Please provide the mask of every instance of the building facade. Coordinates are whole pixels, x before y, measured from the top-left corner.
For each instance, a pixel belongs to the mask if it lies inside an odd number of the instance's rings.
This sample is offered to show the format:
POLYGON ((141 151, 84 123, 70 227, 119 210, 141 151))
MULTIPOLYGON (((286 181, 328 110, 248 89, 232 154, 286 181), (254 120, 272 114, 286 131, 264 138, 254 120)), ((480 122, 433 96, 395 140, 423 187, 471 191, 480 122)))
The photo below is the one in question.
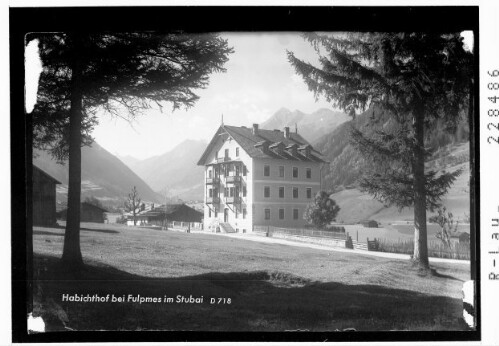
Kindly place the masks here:
POLYGON ((303 227, 307 222, 302 218, 306 207, 312 200, 321 187, 321 169, 324 161, 316 150, 296 132, 290 132, 288 127, 283 130, 261 130, 255 123, 252 128, 221 125, 197 164, 205 166, 204 229, 216 232, 251 232, 254 226, 272 226, 296 228, 303 227))
POLYGON ((56 225, 56 185, 61 183, 51 176, 33 164, 33 188, 32 192, 33 214, 33 225, 46 226, 52 226, 56 225))

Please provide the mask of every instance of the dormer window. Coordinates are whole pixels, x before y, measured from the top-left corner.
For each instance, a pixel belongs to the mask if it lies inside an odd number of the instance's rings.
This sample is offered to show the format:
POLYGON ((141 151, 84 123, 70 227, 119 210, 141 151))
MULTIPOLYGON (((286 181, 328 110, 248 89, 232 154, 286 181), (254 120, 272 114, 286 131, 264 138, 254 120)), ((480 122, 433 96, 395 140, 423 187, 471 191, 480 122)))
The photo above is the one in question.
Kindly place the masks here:
POLYGON ((284 152, 285 147, 284 143, 280 142, 279 142, 272 144, 269 148, 275 151, 278 155, 282 155, 284 152))
POLYGON ((302 155, 308 158, 309 157, 310 157, 311 150, 311 146, 309 145, 306 145, 299 147, 299 149, 298 149, 302 155))
POLYGON ((267 153, 269 149, 269 142, 265 140, 260 142, 259 142, 254 145, 256 149, 257 148, 260 149, 263 153, 267 153))
POLYGON ((299 147, 295 144, 291 144, 291 145, 286 146, 286 149, 292 156, 296 156, 297 152, 297 147, 299 147))

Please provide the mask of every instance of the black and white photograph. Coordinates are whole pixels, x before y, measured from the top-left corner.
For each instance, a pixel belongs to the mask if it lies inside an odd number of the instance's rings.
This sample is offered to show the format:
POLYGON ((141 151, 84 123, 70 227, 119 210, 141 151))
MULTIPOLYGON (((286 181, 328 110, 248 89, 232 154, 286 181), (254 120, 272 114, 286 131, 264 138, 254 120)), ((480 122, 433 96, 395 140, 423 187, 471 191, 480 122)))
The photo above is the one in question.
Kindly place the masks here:
MULTIPOLYGON (((355 27, 356 11, 330 11, 340 24, 279 25, 234 25, 241 10, 207 11, 215 25, 153 27, 111 25, 79 26, 77 30, 27 29, 23 45, 25 146, 26 238, 23 248, 27 269, 25 310, 28 336, 63 335, 71 341, 74 332, 244 332, 249 333, 282 332, 327 333, 329 340, 346 340, 359 332, 406 332, 415 338, 444 340, 449 333, 467 341, 477 336, 477 176, 476 134, 477 62, 477 7, 452 9, 458 14, 467 10, 470 21, 430 26, 392 26, 387 24, 355 27), (223 17, 232 15, 231 25, 224 26, 223 17)), ((432 10, 417 11, 370 9, 359 11, 360 18, 399 16, 416 23, 432 10)), ((291 14, 273 8, 262 20, 291 14)), ((313 9, 293 8, 297 20, 313 9)), ((99 13, 101 9, 87 9, 86 14, 99 13)), ((130 16, 131 8, 116 13, 130 16)))

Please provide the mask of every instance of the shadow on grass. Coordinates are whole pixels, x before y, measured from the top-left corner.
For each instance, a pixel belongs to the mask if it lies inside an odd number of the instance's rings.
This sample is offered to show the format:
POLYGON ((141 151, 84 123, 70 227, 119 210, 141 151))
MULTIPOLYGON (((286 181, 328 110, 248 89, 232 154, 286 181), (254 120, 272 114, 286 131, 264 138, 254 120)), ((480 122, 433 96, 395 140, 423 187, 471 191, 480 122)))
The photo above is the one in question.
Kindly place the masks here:
POLYGON ((462 301, 450 297, 426 295, 413 291, 373 285, 350 285, 334 282, 315 282, 286 273, 261 271, 224 273, 218 272, 175 278, 153 278, 136 275, 96 262, 90 262, 79 272, 64 271, 55 257, 36 255, 34 259, 35 265, 34 315, 44 317, 48 331, 62 330, 162 330, 247 331, 280 331, 291 330, 332 331, 353 328, 360 330, 454 330, 464 329, 459 319, 462 315, 462 301), (63 301, 64 294, 71 296, 88 296, 110 297, 107 302, 85 302, 63 301), (129 297, 160 297, 162 302, 127 302, 129 297), (180 300, 191 297, 200 303, 187 303, 180 300), (122 298, 125 302, 112 302, 113 298, 122 298))
POLYGON ((452 280, 461 281, 459 282, 464 282, 464 280, 457 278, 453 276, 440 273, 436 270, 435 269, 431 269, 431 272, 432 276, 440 278, 444 278, 452 280))
POLYGON ((64 233, 58 233, 46 231, 43 231, 33 230, 33 235, 47 235, 60 236, 64 236, 64 233))
MULTIPOLYGON (((115 234, 120 233, 119 231, 106 229, 94 229, 90 228, 80 227, 80 231, 86 231, 91 232, 104 233, 115 234)), ((35 230, 34 229, 33 234, 37 234, 56 235, 62 235, 64 234, 53 233, 45 231, 39 231, 35 230)), ((65 230, 65 226, 57 225, 53 225, 55 226, 51 226, 48 228, 65 230)), ((41 226, 34 226, 37 227, 43 227, 41 226)))

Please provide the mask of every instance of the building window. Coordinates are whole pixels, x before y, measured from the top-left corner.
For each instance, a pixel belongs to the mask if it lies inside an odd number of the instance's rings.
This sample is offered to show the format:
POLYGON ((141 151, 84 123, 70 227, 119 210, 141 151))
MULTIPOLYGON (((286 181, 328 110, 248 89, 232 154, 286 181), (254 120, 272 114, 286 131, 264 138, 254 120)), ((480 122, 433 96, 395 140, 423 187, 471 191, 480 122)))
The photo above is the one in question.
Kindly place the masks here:
POLYGON ((285 195, 284 188, 284 187, 279 187, 279 198, 284 198, 284 193, 285 195))
POLYGON ((296 220, 298 219, 299 215, 299 210, 297 209, 293 209, 293 219, 296 220))
POLYGON ((279 177, 283 177, 285 176, 284 172, 285 172, 284 166, 279 166, 279 177))
POLYGON ((280 220, 284 220, 284 209, 279 209, 279 218, 280 220))
POLYGON ((236 147, 236 157, 239 157, 239 147, 236 147))
POLYGON ((210 198, 213 197, 213 190, 211 188, 208 190, 209 196, 210 198))
POLYGON ((212 178, 212 170, 210 170, 212 169, 208 170, 208 177, 211 178, 212 178))
POLYGON ((247 174, 247 169, 245 165, 243 165, 243 176, 246 176, 247 174))
POLYGON ((242 215, 243 215, 243 219, 246 219, 247 213, 247 209, 245 208, 243 208, 242 215))
POLYGON ((298 198, 298 187, 293 187, 293 198, 296 198, 294 199, 298 198))
POLYGON ((270 187, 268 186, 264 186, 264 197, 266 198, 270 198, 270 187))
POLYGON ((234 187, 230 187, 229 190, 229 197, 234 197, 234 187))
POLYGON ((270 209, 265 209, 265 220, 270 220, 270 209))
POLYGON ((214 215, 216 219, 218 216, 218 210, 215 209, 214 215))
POLYGON ((211 210, 212 209, 209 209, 209 212, 208 215, 210 219, 212 215, 211 210))
POLYGON ((265 177, 269 177, 270 175, 270 165, 264 165, 264 175, 265 177))
POLYGON ((298 167, 293 167, 292 170, 293 173, 292 174, 293 178, 298 178, 298 167))
POLYGON ((237 165, 235 167, 235 175, 238 176, 240 175, 240 167, 241 166, 237 165))
POLYGON ((229 157, 229 149, 225 149, 225 158, 228 159, 229 157))
POLYGON ((226 186, 224 189, 224 196, 227 197, 229 196, 229 190, 226 186))
POLYGON ((247 193, 247 191, 246 186, 243 186, 243 197, 246 197, 247 193))
POLYGON ((312 190, 311 188, 307 188, 306 191, 307 199, 311 199, 312 197, 312 190))
POLYGON ((241 187, 237 186, 235 188, 235 195, 236 197, 240 197, 240 188, 241 187))
POLYGON ((312 173, 312 172, 311 168, 307 168, 306 171, 306 177, 307 179, 311 179, 312 173))

